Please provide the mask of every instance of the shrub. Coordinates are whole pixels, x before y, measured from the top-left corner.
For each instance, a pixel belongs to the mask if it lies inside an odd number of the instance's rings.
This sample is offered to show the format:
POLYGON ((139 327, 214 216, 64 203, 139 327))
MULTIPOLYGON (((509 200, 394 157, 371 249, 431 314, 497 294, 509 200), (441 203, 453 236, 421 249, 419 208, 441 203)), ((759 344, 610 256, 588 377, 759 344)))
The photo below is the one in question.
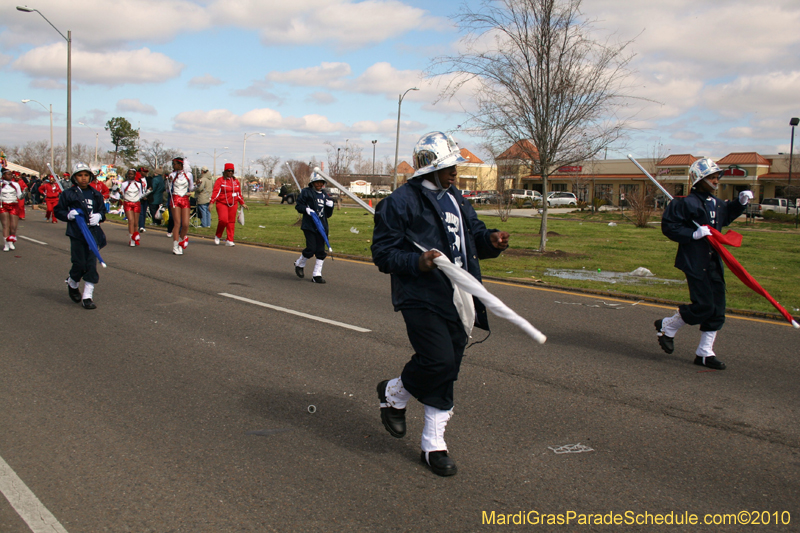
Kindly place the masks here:
POLYGON ((776 221, 783 222, 795 222, 796 216, 795 214, 789 214, 768 210, 766 211, 762 211, 762 216, 764 220, 776 221))

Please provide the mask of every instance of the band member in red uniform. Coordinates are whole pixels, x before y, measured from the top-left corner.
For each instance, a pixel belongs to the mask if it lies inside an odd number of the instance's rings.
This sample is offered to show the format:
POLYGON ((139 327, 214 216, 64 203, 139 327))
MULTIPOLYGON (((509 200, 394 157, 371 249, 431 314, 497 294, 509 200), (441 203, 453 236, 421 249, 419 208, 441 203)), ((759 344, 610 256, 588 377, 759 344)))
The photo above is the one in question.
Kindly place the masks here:
POLYGON ((89 185, 102 194, 106 207, 106 212, 108 212, 110 205, 109 207, 110 190, 106 184, 98 179, 99 175, 95 175, 93 180, 89 185))
POLYGON ((28 187, 27 183, 20 175, 20 173, 15 171, 14 176, 22 192, 23 196, 19 201, 19 219, 24 221, 25 217, 25 201, 24 194, 25 196, 25 191, 28 187))
POLYGON ((135 178, 137 173, 134 169, 128 169, 126 176, 126 180, 121 185, 121 192, 123 203, 123 207, 127 220, 130 237, 130 247, 137 246, 140 244, 140 234, 137 228, 141 205, 140 201, 144 194, 143 183, 135 178))
POLYGON ((45 198, 46 210, 45 218, 52 221, 52 223, 57 223, 57 219, 53 214, 53 209, 58 203, 59 197, 62 191, 61 187, 54 176, 49 176, 40 187, 39 190, 40 194, 45 198))
POLYGON ((190 194, 194 189, 191 167, 186 159, 181 156, 172 160, 173 172, 168 176, 167 180, 170 193, 170 202, 175 225, 173 232, 173 254, 182 255, 184 250, 188 245, 188 231, 190 216, 190 194))
POLYGON ((7 252, 15 249, 16 235, 17 226, 19 218, 19 201, 23 196, 22 190, 19 185, 12 172, 3 167, 2 172, 2 179, 0 179, 0 222, 2 223, 4 242, 4 251, 7 252))
POLYGON ((218 217, 218 224, 215 235, 215 244, 219 245, 224 230, 227 232, 227 239, 226 246, 235 246, 234 238, 236 215, 238 204, 248 209, 243 199, 239 182, 234 176, 234 165, 231 163, 225 163, 223 175, 217 179, 214 185, 211 201, 215 203, 218 217))

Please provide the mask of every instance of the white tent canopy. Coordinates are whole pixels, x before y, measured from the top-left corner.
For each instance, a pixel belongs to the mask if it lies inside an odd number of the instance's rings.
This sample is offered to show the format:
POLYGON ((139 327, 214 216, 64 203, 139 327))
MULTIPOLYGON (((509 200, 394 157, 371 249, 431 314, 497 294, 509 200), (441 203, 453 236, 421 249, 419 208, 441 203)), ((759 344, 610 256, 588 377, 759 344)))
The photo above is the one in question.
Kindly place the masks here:
POLYGON ((39 172, 14 163, 8 162, 7 167, 9 170, 18 172, 24 174, 33 175, 39 177, 40 173, 39 172))

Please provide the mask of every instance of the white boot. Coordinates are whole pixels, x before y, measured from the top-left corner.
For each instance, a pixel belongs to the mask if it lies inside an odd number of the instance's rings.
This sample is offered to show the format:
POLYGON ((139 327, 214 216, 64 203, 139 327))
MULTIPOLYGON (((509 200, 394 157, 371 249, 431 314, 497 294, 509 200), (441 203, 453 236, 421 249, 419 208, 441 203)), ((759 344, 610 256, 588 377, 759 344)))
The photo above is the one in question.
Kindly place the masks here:
POLYGON ((181 244, 177 241, 173 241, 173 254, 177 255, 181 255, 183 254, 183 250, 180 245, 181 244))
POLYGON ((665 336, 671 337, 675 337, 678 330, 686 324, 678 311, 673 316, 669 317, 663 319, 662 324, 663 332, 665 336))
POLYGON ((295 266, 300 268, 304 268, 306 264, 308 259, 306 258, 301 254, 300 256, 294 263, 295 266))
POLYGON ((136 243, 134 238, 132 234, 131 236, 129 246, 134 247, 136 246, 136 243))
POLYGON ((448 450, 444 439, 444 435, 446 426, 453 413, 452 409, 447 411, 438 409, 424 404, 424 426, 421 441, 421 448, 423 452, 444 451, 448 450))
POLYGON ((6 252, 10 251, 11 250, 10 246, 10 242, 6 240, 5 243, 5 245, 3 251, 6 252))
POLYGON ((386 388, 386 397, 388 406, 398 409, 405 409, 412 395, 403 386, 401 378, 399 377, 388 381, 386 388))
POLYGON ((82 294, 82 299, 84 300, 88 299, 92 299, 93 295, 93 291, 95 286, 93 283, 88 282, 84 282, 84 286, 82 294))
POLYGON ((313 270, 312 277, 316 277, 321 276, 322 268, 323 268, 324 260, 317 259, 313 270))
POLYGON ((696 355, 703 358, 710 357, 715 357, 715 354, 713 350, 713 345, 718 331, 702 331, 701 334, 701 338, 700 342, 696 351, 696 355))

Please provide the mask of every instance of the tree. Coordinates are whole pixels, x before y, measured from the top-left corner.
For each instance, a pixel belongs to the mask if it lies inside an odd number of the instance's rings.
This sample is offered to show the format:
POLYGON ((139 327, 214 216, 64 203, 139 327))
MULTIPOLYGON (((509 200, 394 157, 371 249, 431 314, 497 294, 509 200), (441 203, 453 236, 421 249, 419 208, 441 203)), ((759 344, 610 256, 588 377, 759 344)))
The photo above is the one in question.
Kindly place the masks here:
POLYGON ((115 149, 113 152, 108 152, 114 154, 113 164, 116 165, 118 156, 122 158, 126 165, 131 166, 137 159, 137 142, 139 138, 139 131, 133 129, 128 120, 123 117, 115 117, 106 122, 105 129, 111 134, 111 141, 115 149))
POLYGON ((263 168, 263 180, 272 180, 274 175, 275 169, 280 162, 280 156, 265 156, 254 160, 263 168))
MULTIPOLYGON (((581 0, 483 0, 476 10, 466 4, 455 20, 464 32, 460 55, 435 58, 428 70, 430 76, 448 76, 441 97, 452 98, 462 89, 470 91, 476 107, 470 113, 469 127, 494 143, 509 146, 528 140, 526 158, 530 162, 531 174, 541 173, 544 196, 548 191, 547 177, 554 169, 588 159, 623 136, 628 120, 614 114, 624 102, 624 85, 631 56, 626 51, 630 42, 595 41, 591 36, 591 25, 580 13, 581 0)), ((540 251, 545 251, 547 230, 547 206, 543 205, 540 251)))
POLYGON ((336 146, 331 142, 327 140, 324 144, 328 146, 326 150, 327 154, 328 169, 332 176, 338 176, 351 174, 353 166, 362 160, 362 148, 358 145, 354 143, 350 143, 347 139, 343 148, 336 146))
POLYGON ((164 169, 171 172, 170 162, 176 157, 182 157, 183 153, 176 149, 164 147, 163 142, 157 139, 151 142, 143 139, 138 155, 140 163, 141 162, 150 169, 164 169))

